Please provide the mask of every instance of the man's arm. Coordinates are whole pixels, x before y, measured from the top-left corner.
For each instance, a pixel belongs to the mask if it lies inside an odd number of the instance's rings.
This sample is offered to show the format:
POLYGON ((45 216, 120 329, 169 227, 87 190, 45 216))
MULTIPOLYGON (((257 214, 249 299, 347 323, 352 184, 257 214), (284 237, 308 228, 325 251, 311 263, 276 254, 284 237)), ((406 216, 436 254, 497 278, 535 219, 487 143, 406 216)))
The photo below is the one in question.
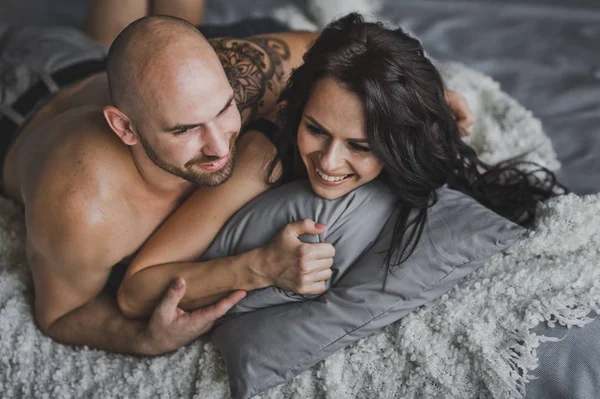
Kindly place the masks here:
POLYGON ((172 351, 186 344, 209 330, 216 319, 222 316, 246 294, 238 291, 214 306, 188 314, 178 308, 178 303, 185 293, 185 283, 181 278, 165 292, 149 322, 126 319, 119 310, 114 299, 101 292, 111 270, 106 265, 112 261, 111 235, 106 224, 100 223, 93 225, 78 222, 78 208, 68 207, 70 215, 57 212, 48 217, 48 212, 39 212, 31 203, 26 216, 28 234, 27 241, 27 255, 32 271, 35 288, 35 318, 41 330, 52 338, 62 343, 74 345, 84 345, 109 351, 151 355, 172 351))
POLYGON ((280 94, 285 87, 292 70, 301 65, 303 55, 319 34, 315 32, 289 32, 254 36, 244 39, 221 38, 209 40, 216 52, 234 90, 236 100, 244 124, 248 123, 260 116, 267 114, 275 105, 280 94))
MULTIPOLYGON (((178 306, 186 291, 185 280, 178 278, 169 286, 151 314, 150 321, 128 319, 120 311, 114 298, 105 293, 101 293, 87 300, 91 295, 86 295, 65 284, 60 292, 52 291, 62 284, 56 282, 61 278, 48 273, 40 272, 45 266, 39 255, 28 249, 28 259, 34 262, 35 304, 35 316, 41 330, 56 341, 71 345, 83 345, 112 352, 130 353, 144 355, 157 355, 173 351, 190 342, 209 331, 216 320, 224 315, 246 295, 243 291, 236 291, 214 305, 189 313, 182 311, 178 306), (70 303, 56 299, 57 295, 79 300, 70 303), (48 277, 49 281, 41 282, 48 277)), ((77 277, 85 279, 86 275, 79 273, 77 277)))
MULTIPOLYGON (((270 112, 275 105, 279 96, 285 87, 292 70, 300 66, 303 61, 302 56, 318 36, 318 32, 289 32, 254 36, 244 39, 221 38, 208 40, 213 46, 220 60, 234 90, 235 98, 242 117, 243 124, 247 124, 257 118, 270 112)), ((475 120, 464 97, 455 91, 447 90, 446 99, 463 134, 469 135, 475 120)))
MULTIPOLYGON (((41 330, 50 337, 64 344, 84 345, 116 352, 143 353, 142 339, 145 326, 141 321, 129 321, 119 314, 118 309, 105 294, 100 294, 111 270, 105 267, 96 269, 85 263, 85 256, 79 257, 75 254, 68 253, 68 247, 59 243, 54 253, 36 247, 33 237, 29 236, 27 244, 27 257, 32 271, 35 290, 35 318, 41 330)), ((80 253, 86 251, 80 249, 80 253)))
POLYGON ((114 299, 104 292, 89 302, 59 318, 43 331, 49 336, 60 343, 71 345, 83 345, 112 352, 129 353, 143 355, 158 355, 174 351, 209 331, 216 320, 225 315, 245 295, 242 291, 238 291, 212 306, 206 307, 191 313, 183 312, 178 305, 186 290, 185 280, 179 278, 178 285, 174 282, 155 308, 149 321, 128 319, 121 313, 114 299))

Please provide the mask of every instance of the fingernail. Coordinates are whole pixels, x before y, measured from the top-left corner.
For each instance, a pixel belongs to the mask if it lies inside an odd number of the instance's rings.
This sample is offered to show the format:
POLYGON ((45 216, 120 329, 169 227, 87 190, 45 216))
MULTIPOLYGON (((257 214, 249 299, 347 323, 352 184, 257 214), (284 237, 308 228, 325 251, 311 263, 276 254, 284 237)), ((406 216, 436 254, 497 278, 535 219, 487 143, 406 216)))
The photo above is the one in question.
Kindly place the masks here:
POLYGON ((183 281, 181 277, 179 277, 174 281, 173 286, 174 289, 179 289, 183 287, 183 281))
POLYGON ((315 227, 318 229, 323 229, 327 227, 325 224, 317 223, 315 223, 315 227))

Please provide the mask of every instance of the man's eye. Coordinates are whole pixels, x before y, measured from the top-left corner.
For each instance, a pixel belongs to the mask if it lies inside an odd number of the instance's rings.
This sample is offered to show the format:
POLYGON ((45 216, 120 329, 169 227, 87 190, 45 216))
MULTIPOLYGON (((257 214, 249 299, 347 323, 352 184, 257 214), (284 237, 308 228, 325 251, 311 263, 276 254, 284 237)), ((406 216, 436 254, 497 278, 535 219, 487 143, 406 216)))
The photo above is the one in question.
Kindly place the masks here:
POLYGON ((184 129, 176 131, 173 134, 176 136, 180 136, 185 134, 193 130, 193 128, 186 128, 188 129, 184 129))

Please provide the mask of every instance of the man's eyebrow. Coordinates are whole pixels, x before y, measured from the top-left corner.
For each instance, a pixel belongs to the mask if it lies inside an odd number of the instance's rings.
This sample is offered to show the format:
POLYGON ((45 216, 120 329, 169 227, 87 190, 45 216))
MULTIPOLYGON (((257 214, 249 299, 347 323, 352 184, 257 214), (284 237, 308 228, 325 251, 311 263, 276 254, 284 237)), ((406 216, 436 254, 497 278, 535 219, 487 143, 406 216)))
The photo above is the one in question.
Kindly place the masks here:
MULTIPOLYGON (((183 131, 201 126, 205 123, 197 123, 195 124, 179 124, 169 127, 168 127, 164 130, 167 132, 172 132, 183 131)), ((234 94, 232 93, 229 97, 225 105, 219 112, 217 115, 218 116, 222 115, 231 105, 234 99, 234 94)))
MULTIPOLYGON (((304 117, 308 120, 314 125, 321 130, 330 135, 332 134, 315 119, 311 116, 305 113, 304 117)), ((345 140, 358 143, 368 143, 368 138, 349 138, 345 140)))
POLYGON ((234 93, 232 93, 229 97, 225 105, 219 112, 217 115, 218 116, 224 113, 229 107, 232 103, 234 99, 234 93))

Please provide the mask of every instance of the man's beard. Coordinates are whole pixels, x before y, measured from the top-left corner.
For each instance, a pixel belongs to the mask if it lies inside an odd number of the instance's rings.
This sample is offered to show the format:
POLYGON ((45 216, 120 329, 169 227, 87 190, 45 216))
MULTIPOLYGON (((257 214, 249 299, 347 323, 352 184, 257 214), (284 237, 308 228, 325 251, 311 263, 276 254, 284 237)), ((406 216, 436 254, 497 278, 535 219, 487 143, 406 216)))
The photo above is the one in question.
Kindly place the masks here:
POLYGON ((204 155, 199 158, 186 162, 183 169, 169 164, 160 157, 145 138, 140 133, 138 137, 147 155, 152 162, 160 168, 185 180, 200 186, 206 186, 213 187, 225 183, 231 177, 233 170, 233 166, 235 154, 235 142, 238 135, 233 135, 230 140, 229 149, 229 158, 226 164, 222 168, 217 171, 212 172, 208 171, 200 171, 193 167, 195 166, 199 168, 200 164, 214 163, 222 158, 211 156, 204 155))

